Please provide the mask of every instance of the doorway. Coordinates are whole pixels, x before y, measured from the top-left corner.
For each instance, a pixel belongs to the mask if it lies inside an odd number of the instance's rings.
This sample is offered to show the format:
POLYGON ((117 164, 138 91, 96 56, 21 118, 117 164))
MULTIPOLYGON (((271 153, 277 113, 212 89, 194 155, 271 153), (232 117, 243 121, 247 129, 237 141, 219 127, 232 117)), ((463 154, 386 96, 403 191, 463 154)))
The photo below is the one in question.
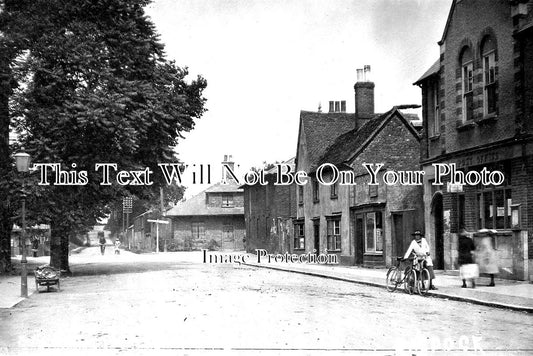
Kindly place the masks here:
POLYGON ((441 192, 436 192, 432 199, 431 208, 431 214, 433 223, 433 227, 435 234, 435 256, 434 263, 435 269, 444 269, 444 227, 443 204, 443 198, 441 192))
POLYGON ((355 214, 354 222, 355 228, 354 245, 355 243, 355 265, 363 265, 364 261, 364 218, 363 214, 355 214))
POLYGON ((317 251, 315 252, 317 255, 320 254, 320 224, 318 219, 317 219, 313 221, 313 225, 314 245, 314 249, 317 251))

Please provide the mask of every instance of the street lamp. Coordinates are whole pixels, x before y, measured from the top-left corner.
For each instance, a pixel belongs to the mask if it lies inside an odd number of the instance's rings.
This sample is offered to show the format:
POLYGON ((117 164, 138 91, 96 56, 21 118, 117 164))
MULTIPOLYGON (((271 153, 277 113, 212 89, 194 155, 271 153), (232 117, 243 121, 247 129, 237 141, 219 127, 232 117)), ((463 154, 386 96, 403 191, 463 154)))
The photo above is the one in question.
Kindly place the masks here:
POLYGON ((25 176, 24 174, 29 171, 30 159, 30 155, 24 151, 24 147, 20 149, 22 150, 14 155, 15 160, 17 169, 18 172, 22 173, 22 191, 21 204, 22 222, 21 233, 22 247, 21 270, 21 296, 25 298, 28 296, 27 279, 27 269, 26 246, 26 211, 25 207, 26 199, 24 190, 25 176))

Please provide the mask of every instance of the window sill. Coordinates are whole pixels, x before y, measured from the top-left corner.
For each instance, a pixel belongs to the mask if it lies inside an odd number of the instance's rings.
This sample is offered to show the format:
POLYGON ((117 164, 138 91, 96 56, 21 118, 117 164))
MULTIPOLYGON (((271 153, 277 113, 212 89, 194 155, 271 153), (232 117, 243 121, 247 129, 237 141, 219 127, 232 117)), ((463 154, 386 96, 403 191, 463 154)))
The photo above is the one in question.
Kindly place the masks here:
POLYGON ((298 252, 305 252, 305 248, 293 248, 293 251, 298 252))
POLYGON ((364 256, 382 256, 383 254, 383 252, 366 252, 365 251, 364 256))
POLYGON ((498 117, 497 114, 492 113, 494 114, 489 114, 484 116, 483 118, 476 120, 476 123, 480 125, 482 125, 490 123, 495 122, 498 117))
POLYGON ((314 205, 315 204, 317 204, 321 201, 319 200, 313 200, 314 205))
POLYGON ((338 199, 338 195, 333 195, 329 197, 333 200, 334 199, 338 199))
POLYGON ((304 202, 299 202, 298 204, 299 206, 303 206, 304 204, 304 202))
POLYGON ((327 253, 341 253, 342 251, 341 249, 338 249, 334 250, 327 250, 327 253))
POLYGON ((429 137, 428 139, 431 141, 435 141, 439 139, 441 135, 440 133, 429 137))
POLYGON ((456 127, 456 128, 458 131, 462 131, 471 129, 475 127, 476 123, 472 121, 466 122, 458 121, 456 127))

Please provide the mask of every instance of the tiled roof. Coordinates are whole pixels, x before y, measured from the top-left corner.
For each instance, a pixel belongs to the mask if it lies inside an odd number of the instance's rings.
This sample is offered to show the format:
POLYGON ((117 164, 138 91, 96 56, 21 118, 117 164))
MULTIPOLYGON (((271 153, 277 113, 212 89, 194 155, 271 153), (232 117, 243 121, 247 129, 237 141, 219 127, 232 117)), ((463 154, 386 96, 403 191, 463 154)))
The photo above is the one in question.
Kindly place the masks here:
POLYGON ((242 192, 244 191, 238 187, 240 186, 228 180, 228 184, 217 183, 211 186, 204 191, 204 192, 211 193, 218 193, 237 192, 242 192))
POLYGON ((438 73, 440 69, 440 59, 439 59, 414 83, 412 84, 416 85, 420 83, 424 80, 428 78, 433 75, 438 73))
MULTIPOLYGON (((403 118, 406 124, 410 126, 414 135, 418 136, 416 131, 400 112, 395 107, 386 113, 377 115, 373 118, 367 121, 358 129, 353 129, 338 137, 333 144, 329 146, 323 155, 321 156, 315 169, 322 164, 326 163, 330 163, 337 166, 346 163, 359 153, 373 137, 375 132, 379 131, 394 114, 396 114, 403 118)), ((411 116, 411 114, 406 114, 411 116)))
POLYGON ((320 158, 337 137, 353 129, 355 125, 355 113, 322 113, 305 111, 301 111, 300 117, 306 142, 308 161, 311 170, 316 166, 320 158))
POLYGON ((213 193, 238 192, 243 192, 243 190, 238 188, 238 186, 234 184, 226 184, 218 183, 187 200, 180 202, 166 212, 166 216, 170 217, 175 216, 210 216, 233 215, 244 215, 244 207, 222 208, 224 207, 211 207, 207 205, 206 194, 213 193))
MULTIPOLYGON (((283 162, 280 163, 282 164, 289 165, 292 171, 294 171, 295 165, 295 157, 292 158, 283 162)), ((274 174, 276 173, 277 169, 277 167, 272 167, 272 168, 266 171, 265 170, 265 175, 274 174)))

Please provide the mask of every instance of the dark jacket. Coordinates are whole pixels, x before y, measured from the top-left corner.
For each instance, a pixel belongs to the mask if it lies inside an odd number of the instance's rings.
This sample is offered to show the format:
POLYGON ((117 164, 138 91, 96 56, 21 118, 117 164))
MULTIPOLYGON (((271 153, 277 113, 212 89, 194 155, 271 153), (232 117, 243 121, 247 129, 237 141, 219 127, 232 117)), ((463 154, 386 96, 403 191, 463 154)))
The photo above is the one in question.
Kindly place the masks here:
POLYGON ((475 250, 475 246, 473 240, 466 236, 462 235, 459 236, 458 245, 458 261, 459 265, 470 264, 474 263, 473 258, 471 252, 475 250))

